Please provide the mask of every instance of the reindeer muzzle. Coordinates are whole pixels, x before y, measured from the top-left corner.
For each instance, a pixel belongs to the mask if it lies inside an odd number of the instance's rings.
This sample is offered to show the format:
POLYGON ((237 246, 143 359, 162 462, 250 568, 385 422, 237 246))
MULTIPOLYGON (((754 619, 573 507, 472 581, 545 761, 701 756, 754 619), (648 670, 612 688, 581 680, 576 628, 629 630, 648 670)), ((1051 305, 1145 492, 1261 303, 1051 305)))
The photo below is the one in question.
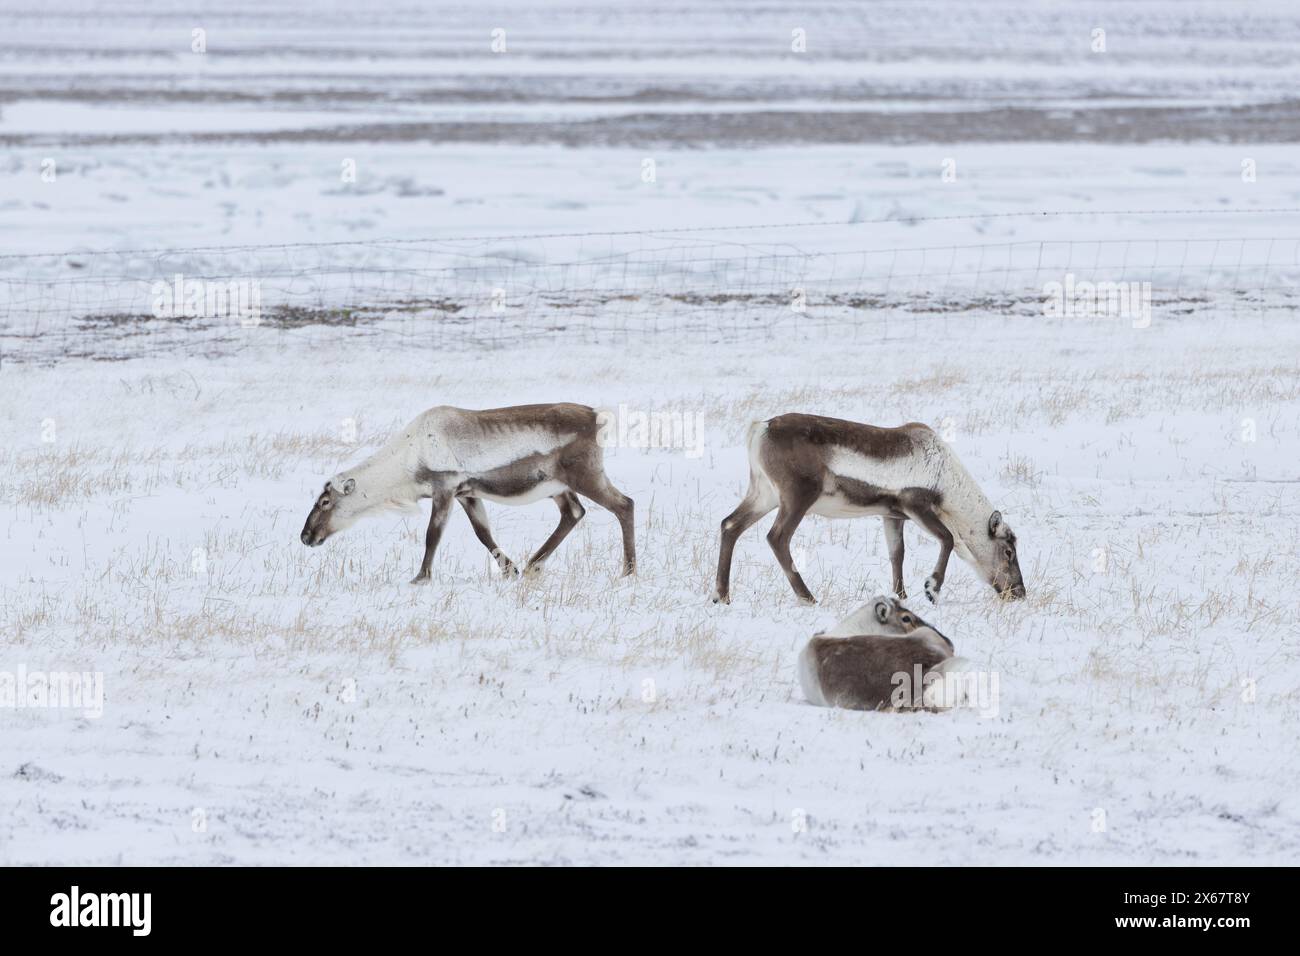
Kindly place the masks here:
POLYGON ((329 535, 328 529, 319 526, 323 523, 315 523, 309 518, 300 535, 300 539, 303 544, 309 547, 315 547, 321 545, 329 535))

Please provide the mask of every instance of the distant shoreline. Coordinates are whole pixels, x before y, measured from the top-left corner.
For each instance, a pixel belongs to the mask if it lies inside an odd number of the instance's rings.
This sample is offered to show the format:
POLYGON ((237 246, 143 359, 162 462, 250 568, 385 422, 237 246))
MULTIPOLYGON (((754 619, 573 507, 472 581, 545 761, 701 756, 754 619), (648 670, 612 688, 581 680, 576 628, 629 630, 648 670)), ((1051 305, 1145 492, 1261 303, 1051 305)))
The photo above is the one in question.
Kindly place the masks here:
POLYGON ((1010 108, 908 112, 849 111, 772 111, 665 113, 644 112, 564 121, 434 121, 357 122, 295 129, 100 133, 0 133, 0 147, 215 144, 342 143, 393 143, 550 145, 573 147, 750 147, 835 144, 898 145, 961 143, 1056 143, 1147 144, 1165 142, 1192 143, 1300 143, 1300 99, 1236 106, 1126 107, 1108 109, 1010 108))

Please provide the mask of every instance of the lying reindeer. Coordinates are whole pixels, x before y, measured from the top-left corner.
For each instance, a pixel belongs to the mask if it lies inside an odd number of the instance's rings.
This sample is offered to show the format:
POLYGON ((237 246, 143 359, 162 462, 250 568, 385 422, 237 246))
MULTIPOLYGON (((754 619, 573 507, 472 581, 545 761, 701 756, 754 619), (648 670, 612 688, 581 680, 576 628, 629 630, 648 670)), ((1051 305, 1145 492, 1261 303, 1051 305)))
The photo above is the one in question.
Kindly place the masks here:
POLYGON ((504 574, 518 575, 517 567, 498 547, 491 535, 483 500, 519 506, 550 497, 559 506, 560 524, 527 563, 524 572, 535 569, 553 552, 586 513, 578 494, 614 512, 622 529, 624 575, 635 572, 633 501, 615 488, 604 473, 596 411, 577 404, 543 404, 477 411, 441 406, 425 411, 365 462, 330 479, 316 501, 301 532, 302 543, 314 547, 365 516, 387 508, 411 509, 419 499, 432 498, 432 512, 426 535, 424 556, 413 584, 429 582, 433 557, 454 499, 463 507, 481 543, 488 549, 504 574))
POLYGON ((947 638, 893 598, 879 596, 827 632, 816 634, 800 652, 798 663, 800 685, 807 700, 814 705, 860 710, 879 710, 936 708, 945 702, 939 678, 948 671, 964 669, 966 660, 954 657, 954 647, 947 638), (915 692, 919 680, 920 698, 915 692))
POLYGON ((794 412, 750 425, 747 437, 751 484, 739 507, 723 521, 714 602, 730 603, 729 581, 734 545, 741 534, 774 508, 779 510, 766 538, 799 600, 816 602, 791 559, 790 541, 802 518, 809 513, 835 518, 881 515, 892 563, 893 589, 899 597, 907 597, 902 575, 904 550, 903 522, 911 518, 940 542, 940 555, 932 575, 925 581, 925 594, 934 603, 944 583, 948 560, 953 550, 1001 595, 1020 599, 1026 594, 1017 558, 1015 535, 952 452, 929 427, 918 423, 886 428, 794 412))

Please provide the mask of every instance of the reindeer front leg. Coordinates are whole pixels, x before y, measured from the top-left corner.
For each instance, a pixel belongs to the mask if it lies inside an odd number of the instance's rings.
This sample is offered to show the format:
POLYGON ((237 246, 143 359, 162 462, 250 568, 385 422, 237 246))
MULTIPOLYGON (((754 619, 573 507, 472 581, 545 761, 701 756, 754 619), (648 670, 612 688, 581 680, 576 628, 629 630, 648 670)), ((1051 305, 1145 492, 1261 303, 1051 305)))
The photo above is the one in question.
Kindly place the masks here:
POLYGON ((503 575, 507 577, 518 577, 520 573, 517 567, 500 549, 492 536, 485 507, 480 499, 472 497, 459 497, 459 501, 466 513, 479 540, 490 553, 503 575))
POLYGON ((425 551, 418 574, 412 579, 411 584, 423 584, 431 581, 431 569, 433 557, 441 537, 442 531, 449 514, 452 496, 448 493, 441 492, 434 495, 432 502, 432 511, 425 539, 425 551))
POLYGON ((567 491, 553 497, 560 511, 560 520, 556 529, 533 556, 527 562, 524 573, 536 572, 585 515, 585 509, 577 497, 573 492, 567 491))
POLYGON ((903 528, 904 518, 884 517, 883 522, 884 534, 889 553, 892 573, 892 588, 897 597, 905 600, 907 596, 903 578, 904 545, 903 528))
POLYGON ((948 562, 954 546, 953 536, 932 508, 928 506, 919 506, 908 513, 915 520, 941 543, 940 554, 933 573, 925 582, 924 588, 927 598, 933 603, 937 603, 937 598, 944 582, 948 562))

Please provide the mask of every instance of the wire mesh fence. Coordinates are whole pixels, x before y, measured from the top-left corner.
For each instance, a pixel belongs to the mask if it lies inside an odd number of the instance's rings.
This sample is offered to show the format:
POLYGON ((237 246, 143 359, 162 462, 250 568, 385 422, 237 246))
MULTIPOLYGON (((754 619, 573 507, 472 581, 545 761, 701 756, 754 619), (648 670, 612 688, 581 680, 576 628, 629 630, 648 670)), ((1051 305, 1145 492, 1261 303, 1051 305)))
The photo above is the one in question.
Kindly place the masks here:
POLYGON ((338 326, 392 347, 482 348, 534 339, 568 337, 597 341, 654 334, 757 335, 789 331, 850 333, 869 321, 985 310, 996 314, 1111 318, 1141 324, 1203 308, 1262 316, 1291 308, 1300 282, 1300 237, 1033 239, 942 245, 871 247, 858 231, 833 231, 822 224, 746 230, 693 230, 51 253, 0 256, 0 359, 54 361, 68 356, 127 357, 178 348, 222 351, 265 342, 272 331, 281 343, 306 341, 338 326))

